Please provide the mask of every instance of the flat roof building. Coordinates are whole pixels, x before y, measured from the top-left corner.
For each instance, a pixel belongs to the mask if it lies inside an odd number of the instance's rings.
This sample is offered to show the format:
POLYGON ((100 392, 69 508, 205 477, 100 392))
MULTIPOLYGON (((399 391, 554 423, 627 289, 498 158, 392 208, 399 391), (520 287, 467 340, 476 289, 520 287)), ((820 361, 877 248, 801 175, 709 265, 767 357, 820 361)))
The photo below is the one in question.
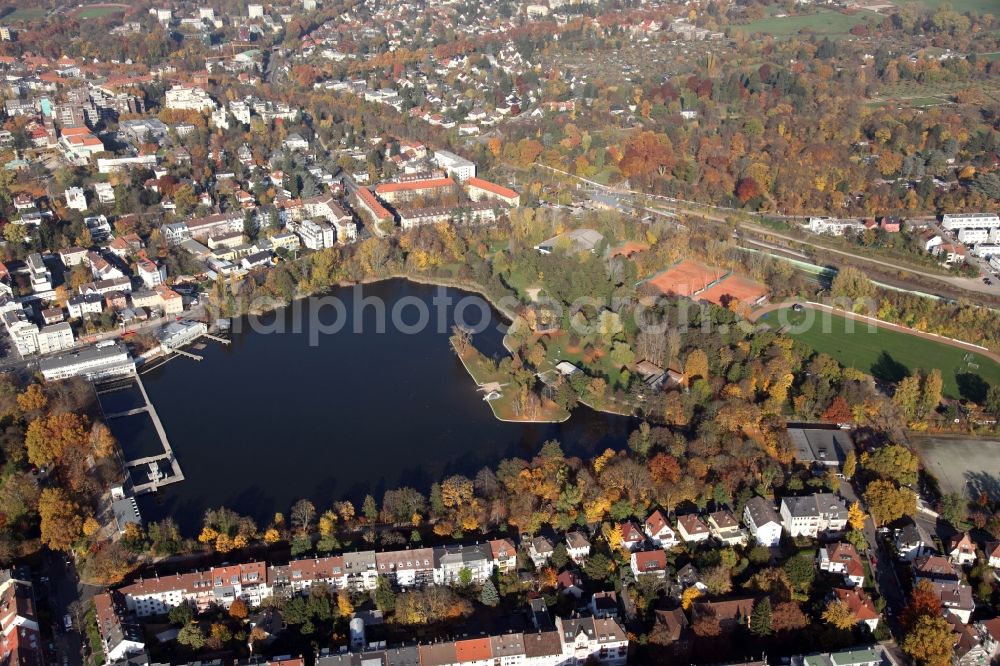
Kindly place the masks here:
POLYGON ((135 374, 135 365, 124 343, 117 341, 110 344, 85 348, 39 361, 39 366, 44 378, 48 381, 60 380, 82 375, 89 380, 100 379, 108 377, 135 374))

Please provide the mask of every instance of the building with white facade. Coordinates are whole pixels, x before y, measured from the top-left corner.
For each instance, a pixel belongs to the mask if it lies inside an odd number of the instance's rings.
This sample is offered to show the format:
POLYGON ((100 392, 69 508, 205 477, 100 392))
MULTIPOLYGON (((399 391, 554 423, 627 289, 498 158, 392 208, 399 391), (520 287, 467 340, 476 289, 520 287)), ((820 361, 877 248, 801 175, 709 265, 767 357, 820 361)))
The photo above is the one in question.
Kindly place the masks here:
POLYGON ((88 206, 85 193, 82 187, 72 187, 67 189, 66 189, 64 194, 67 207, 71 209, 83 212, 86 211, 88 206))
POLYGON ((135 365, 124 343, 119 340, 112 343, 101 343, 97 346, 82 348, 70 353, 40 360, 39 367, 44 378, 49 381, 64 379, 77 376, 82 376, 90 380, 135 374, 135 365))
POLYGON ((436 150, 433 157, 434 163, 439 167, 443 169, 451 176, 460 182, 476 176, 476 164, 451 152, 443 150, 436 150))
POLYGON ((743 521, 758 544, 769 547, 777 546, 780 542, 782 531, 781 518, 771 502, 761 497, 754 497, 749 500, 745 506, 743 517, 743 521))
POLYGON ((952 231, 965 228, 986 229, 1000 228, 1000 216, 994 213, 956 213, 943 215, 941 225, 945 230, 952 231))
POLYGON ((846 528, 848 511, 842 499, 830 493, 817 493, 813 495, 798 497, 786 497, 782 499, 780 510, 782 526, 792 537, 803 536, 815 538, 821 533, 842 531, 846 528))
POLYGON ((188 87, 176 86, 165 92, 165 99, 166 108, 179 110, 202 111, 214 111, 216 108, 216 104, 206 92, 200 87, 188 87))

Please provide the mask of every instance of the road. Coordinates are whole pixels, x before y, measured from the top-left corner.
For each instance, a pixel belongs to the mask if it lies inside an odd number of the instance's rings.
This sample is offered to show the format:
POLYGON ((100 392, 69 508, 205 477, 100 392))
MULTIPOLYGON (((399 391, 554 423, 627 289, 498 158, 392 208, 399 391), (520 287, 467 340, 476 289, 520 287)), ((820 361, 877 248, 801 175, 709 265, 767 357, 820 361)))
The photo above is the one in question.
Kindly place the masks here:
POLYGON ((101 588, 80 583, 74 563, 63 554, 46 550, 43 562, 42 575, 48 578, 47 582, 41 584, 36 594, 49 608, 52 625, 51 629, 57 658, 54 663, 72 666, 83 666, 90 651, 84 636, 84 615, 91 599, 101 588), (72 617, 73 627, 67 631, 63 623, 66 615, 72 617))
POLYGON ((740 227, 794 243, 799 245, 803 245, 858 261, 890 269, 895 272, 902 271, 937 281, 968 291, 992 295, 1000 295, 1000 281, 995 281, 993 285, 987 285, 978 279, 932 273, 908 266, 893 263, 828 247, 824 245, 797 238, 754 224, 741 222, 740 227))
MULTIPOLYGON (((877 590, 886 602, 886 607, 882 615, 895 636, 901 636, 898 618, 906 602, 902 587, 895 569, 895 555, 884 548, 879 538, 872 517, 866 517, 863 533, 868 544, 867 556, 871 564, 877 590)), ((849 505, 860 499, 851 481, 843 481, 839 491, 849 505)))
MULTIPOLYGON (((894 272, 903 271, 942 283, 975 294, 985 294, 993 296, 1000 296, 1000 279, 994 280, 992 285, 987 285, 978 279, 932 273, 905 265, 901 265, 831 248, 824 245, 786 235, 750 222, 740 221, 738 227, 764 234, 854 260, 890 269, 894 272)), ((689 214, 719 222, 727 222, 734 215, 743 215, 760 218, 765 216, 755 212, 708 204, 659 195, 649 194, 625 188, 613 188, 550 166, 538 164, 538 166, 558 174, 570 177, 609 194, 625 197, 639 197, 665 202, 676 212, 689 214)), ((767 218, 790 220, 801 220, 803 216, 793 216, 768 213, 767 218)), ((981 261, 975 261, 987 276, 991 273, 991 269, 981 261)), ((940 231, 935 222, 931 225, 940 231)), ((644 210, 648 208, 638 206, 644 210)))

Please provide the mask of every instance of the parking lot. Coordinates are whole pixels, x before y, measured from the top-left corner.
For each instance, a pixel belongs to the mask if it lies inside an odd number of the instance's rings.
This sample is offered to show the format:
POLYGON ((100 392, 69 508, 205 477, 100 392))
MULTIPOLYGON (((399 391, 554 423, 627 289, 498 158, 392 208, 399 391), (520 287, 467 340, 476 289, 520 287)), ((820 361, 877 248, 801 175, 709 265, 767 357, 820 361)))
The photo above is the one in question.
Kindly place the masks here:
POLYGON ((984 491, 994 500, 1000 500, 1000 440, 934 436, 912 437, 912 445, 922 458, 926 470, 938 480, 942 493, 966 493, 970 498, 974 498, 984 491))

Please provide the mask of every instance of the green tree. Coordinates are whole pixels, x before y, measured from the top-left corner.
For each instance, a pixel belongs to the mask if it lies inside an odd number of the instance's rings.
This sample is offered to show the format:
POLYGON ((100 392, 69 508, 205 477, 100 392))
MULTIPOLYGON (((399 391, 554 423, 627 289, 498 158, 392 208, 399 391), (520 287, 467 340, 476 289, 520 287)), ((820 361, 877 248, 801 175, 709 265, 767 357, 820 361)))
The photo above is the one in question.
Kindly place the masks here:
POLYGON ((173 624, 182 627, 189 624, 194 618, 194 612, 189 603, 182 603, 173 607, 172 607, 168 613, 168 619, 173 624))
POLYGON ((488 579, 483 586, 480 595, 480 602, 487 607, 496 607, 500 601, 499 594, 492 580, 493 579, 488 579))
POLYGON ((205 646, 206 638, 200 627, 195 624, 188 624, 180 629, 176 640, 181 644, 189 647, 194 650, 199 650, 205 646))
POLYGON ((362 508, 363 516, 371 523, 377 521, 379 513, 376 502, 373 496, 369 494, 365 497, 362 508))
POLYGON ((769 597, 764 597, 755 604, 751 613, 749 630, 755 635, 760 636, 766 636, 772 634, 772 607, 769 597))
POLYGON ((906 447, 898 444, 890 444, 878 448, 869 454, 862 455, 862 465, 868 471, 884 479, 890 479, 902 485, 908 485, 916 482, 919 468, 919 458, 906 447))
POLYGON ((379 575, 376 582, 375 597, 375 602, 378 609, 384 613, 394 611, 395 608, 396 596, 388 577, 383 575, 379 575))
POLYGON ((788 577, 789 581, 797 592, 804 593, 808 592, 815 577, 815 570, 813 558, 809 552, 800 552, 786 561, 783 568, 788 577))

